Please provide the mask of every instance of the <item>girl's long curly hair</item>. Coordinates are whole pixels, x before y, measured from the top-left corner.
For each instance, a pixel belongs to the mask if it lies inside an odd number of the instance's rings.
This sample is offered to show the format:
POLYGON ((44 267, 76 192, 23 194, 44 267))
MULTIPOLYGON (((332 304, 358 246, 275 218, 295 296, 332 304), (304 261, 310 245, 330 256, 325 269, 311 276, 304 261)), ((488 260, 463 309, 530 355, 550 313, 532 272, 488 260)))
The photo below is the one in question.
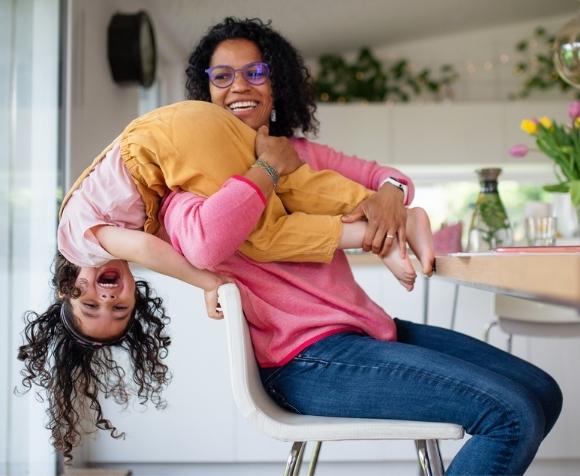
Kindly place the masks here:
POLYGON ((162 408, 166 405, 160 394, 171 379, 168 367, 161 361, 167 356, 170 339, 163 332, 169 320, 162 306, 162 300, 154 295, 146 281, 136 281, 136 303, 132 325, 124 339, 117 345, 128 353, 132 369, 132 379, 127 379, 124 370, 116 361, 111 348, 107 346, 95 349, 80 345, 63 326, 60 315, 64 301, 80 296, 80 292, 75 283, 80 269, 67 260, 58 252, 54 261, 52 283, 55 293, 55 300, 46 311, 40 314, 29 310, 25 315, 24 345, 19 347, 18 358, 24 362, 22 385, 25 393, 34 384, 42 388, 38 391, 39 397, 47 396, 49 421, 47 427, 51 432, 51 442, 64 456, 66 460, 70 460, 72 448, 79 444, 83 432, 82 423, 87 420, 93 421, 97 429, 107 430, 114 439, 125 437, 103 414, 99 398, 100 393, 106 398, 111 397, 119 404, 127 405, 131 390, 134 390, 141 405, 150 400, 156 408, 162 408))
POLYGON ((316 110, 315 97, 311 77, 302 57, 290 43, 270 27, 270 22, 265 23, 258 19, 242 19, 227 17, 220 23, 210 28, 191 54, 186 72, 187 77, 186 86, 188 99, 211 102, 208 77, 205 71, 209 66, 211 58, 217 46, 223 41, 233 39, 246 39, 256 44, 262 53, 263 60, 270 65, 271 73, 270 77, 273 91, 273 106, 276 111, 276 121, 270 124, 270 135, 290 137, 300 131, 304 134, 316 134, 319 125, 314 115, 316 110))

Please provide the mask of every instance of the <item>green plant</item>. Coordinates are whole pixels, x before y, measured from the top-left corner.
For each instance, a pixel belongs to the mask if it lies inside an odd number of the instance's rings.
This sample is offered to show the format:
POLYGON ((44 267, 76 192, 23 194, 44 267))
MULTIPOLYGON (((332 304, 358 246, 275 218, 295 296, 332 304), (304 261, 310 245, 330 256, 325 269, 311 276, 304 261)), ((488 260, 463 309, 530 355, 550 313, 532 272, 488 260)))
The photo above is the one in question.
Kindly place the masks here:
MULTIPOLYGON (((573 88, 570 84, 566 83, 558 74, 555 68, 552 57, 552 52, 555 36, 547 32, 544 27, 538 25, 530 38, 522 39, 515 45, 515 49, 519 57, 515 66, 515 72, 522 76, 522 80, 521 89, 516 93, 509 94, 509 99, 521 99, 529 97, 535 91, 541 91, 558 90, 563 93, 568 93, 572 92, 573 88)), ((573 95, 580 100, 580 92, 576 91, 573 95)))
POLYGON ((419 96, 423 90, 438 97, 442 94, 444 88, 449 87, 460 77, 452 65, 442 65, 439 70, 439 75, 436 79, 430 69, 424 68, 417 75, 412 71, 407 59, 400 59, 389 65, 385 66, 375 57, 369 48, 362 48, 353 63, 349 64, 342 56, 326 54, 319 58, 319 71, 314 82, 317 98, 323 102, 351 102, 356 101, 383 102, 389 100, 400 102, 407 102, 414 96, 419 96))
POLYGON ((480 194, 476 203, 476 208, 479 208, 482 220, 486 226, 482 226, 478 227, 483 236, 483 240, 492 248, 503 243, 502 237, 498 232, 503 229, 509 229, 509 223, 506 211, 497 193, 495 194, 480 194))

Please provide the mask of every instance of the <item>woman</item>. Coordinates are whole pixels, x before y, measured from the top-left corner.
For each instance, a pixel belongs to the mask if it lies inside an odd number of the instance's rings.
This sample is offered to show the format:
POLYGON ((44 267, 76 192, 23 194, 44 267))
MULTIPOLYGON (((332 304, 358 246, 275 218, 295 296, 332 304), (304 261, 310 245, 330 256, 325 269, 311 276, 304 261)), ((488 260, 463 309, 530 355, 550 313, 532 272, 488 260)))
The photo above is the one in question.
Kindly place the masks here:
MULTIPOLYGON (((265 388, 280 405, 303 414, 453 422, 462 425, 472 437, 453 459, 447 474, 491 475, 523 474, 560 413, 563 398, 555 381, 543 371, 526 362, 482 342, 453 331, 391 318, 357 287, 343 253, 337 250, 329 264, 258 263, 238 253, 220 253, 220 249, 234 249, 246 236, 234 230, 249 229, 259 218, 259 212, 243 215, 235 203, 229 203, 225 217, 231 234, 213 233, 200 240, 201 232, 220 226, 214 217, 204 214, 205 197, 174 192, 165 199, 161 215, 172 244, 194 265, 232 276, 238 286, 265 388), (197 217, 185 228, 180 219, 186 211, 197 217)), ((304 139, 294 139, 294 134, 315 131, 314 108, 308 74, 299 55, 289 43, 262 21, 228 18, 208 31, 194 50, 189 61, 187 87, 190 98, 210 101, 225 108, 255 129, 267 125, 274 137, 264 138, 265 144, 276 144, 280 154, 296 154, 315 169, 322 149, 332 159, 325 161, 333 169, 370 188, 378 186, 372 179, 380 168, 320 147, 304 139), (250 84, 243 73, 246 65, 263 61, 271 67, 270 80, 260 87, 250 84), (212 83, 212 74, 219 65, 232 75, 225 85, 212 83)), ((369 198, 351 218, 366 214, 371 232, 365 232, 365 245, 379 252, 387 236, 404 227, 405 215, 399 191, 385 183, 384 192, 369 198), (383 218, 374 220, 378 210, 383 218)), ((239 200, 257 200, 249 189, 239 200)), ((211 198, 219 204, 221 190, 211 198)))

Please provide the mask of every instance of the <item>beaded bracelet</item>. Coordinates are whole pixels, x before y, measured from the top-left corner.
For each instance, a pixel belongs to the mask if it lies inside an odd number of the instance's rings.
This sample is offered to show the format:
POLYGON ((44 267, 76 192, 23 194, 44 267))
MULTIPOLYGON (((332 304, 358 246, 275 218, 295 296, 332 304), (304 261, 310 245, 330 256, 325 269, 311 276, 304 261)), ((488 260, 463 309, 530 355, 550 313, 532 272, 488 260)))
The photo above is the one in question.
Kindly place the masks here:
POLYGON ((280 178, 280 177, 276 169, 263 159, 258 158, 252 166, 253 167, 257 167, 262 169, 270 176, 275 188, 280 178))

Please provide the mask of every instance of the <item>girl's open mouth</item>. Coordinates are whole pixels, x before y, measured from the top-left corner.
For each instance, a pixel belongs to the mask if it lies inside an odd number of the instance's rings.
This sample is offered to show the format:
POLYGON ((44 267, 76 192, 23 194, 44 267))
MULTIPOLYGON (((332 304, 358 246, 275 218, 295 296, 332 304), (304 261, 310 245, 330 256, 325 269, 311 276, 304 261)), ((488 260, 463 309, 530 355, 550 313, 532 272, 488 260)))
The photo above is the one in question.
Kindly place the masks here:
POLYGON ((101 287, 110 288, 114 288, 119 285, 120 275, 119 271, 113 270, 106 270, 100 274, 97 278, 97 282, 101 287))

